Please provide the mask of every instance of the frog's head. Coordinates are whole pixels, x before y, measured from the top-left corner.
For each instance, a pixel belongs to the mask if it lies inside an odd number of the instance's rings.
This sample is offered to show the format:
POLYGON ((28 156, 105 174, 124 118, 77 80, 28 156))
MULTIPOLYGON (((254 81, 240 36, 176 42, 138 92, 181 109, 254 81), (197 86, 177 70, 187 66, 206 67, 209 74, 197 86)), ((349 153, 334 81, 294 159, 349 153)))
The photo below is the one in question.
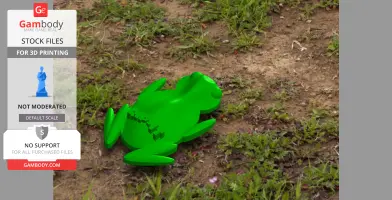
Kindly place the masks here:
POLYGON ((205 87, 206 93, 205 99, 199 102, 199 105, 201 109, 202 113, 209 113, 215 110, 219 107, 221 101, 222 95, 222 91, 214 80, 207 76, 203 76, 202 82, 203 80, 208 87, 205 87), (209 96, 206 95, 209 94, 209 96))
POLYGON ((214 80, 207 76, 199 72, 194 72, 189 76, 183 78, 185 79, 180 80, 178 85, 182 85, 180 83, 181 80, 188 83, 183 85, 185 86, 183 91, 186 91, 189 101, 192 101, 191 105, 195 106, 200 110, 202 114, 211 112, 219 107, 221 101, 222 95, 222 91, 214 80))

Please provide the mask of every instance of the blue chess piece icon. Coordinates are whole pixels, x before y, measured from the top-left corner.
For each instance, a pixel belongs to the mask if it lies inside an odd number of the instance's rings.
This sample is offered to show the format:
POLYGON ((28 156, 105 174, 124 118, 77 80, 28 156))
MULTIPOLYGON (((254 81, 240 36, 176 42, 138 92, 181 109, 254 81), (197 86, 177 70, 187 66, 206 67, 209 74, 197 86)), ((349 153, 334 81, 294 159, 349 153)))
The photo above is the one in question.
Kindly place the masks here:
POLYGON ((40 68, 40 73, 39 71, 37 75, 38 83, 38 88, 36 93, 36 97, 48 97, 48 94, 45 87, 45 81, 47 77, 45 72, 44 71, 43 72, 44 68, 42 65, 40 68))

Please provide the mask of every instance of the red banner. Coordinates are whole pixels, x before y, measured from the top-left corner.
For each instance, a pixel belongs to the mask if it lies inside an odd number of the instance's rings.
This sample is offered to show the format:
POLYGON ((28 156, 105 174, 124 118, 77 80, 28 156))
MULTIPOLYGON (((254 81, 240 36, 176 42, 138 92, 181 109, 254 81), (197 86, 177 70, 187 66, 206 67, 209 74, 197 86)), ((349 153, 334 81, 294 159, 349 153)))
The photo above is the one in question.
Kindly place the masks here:
POLYGON ((77 160, 67 160, 47 161, 38 161, 18 160, 7 160, 8 171, 9 170, 76 170, 77 166, 77 160))

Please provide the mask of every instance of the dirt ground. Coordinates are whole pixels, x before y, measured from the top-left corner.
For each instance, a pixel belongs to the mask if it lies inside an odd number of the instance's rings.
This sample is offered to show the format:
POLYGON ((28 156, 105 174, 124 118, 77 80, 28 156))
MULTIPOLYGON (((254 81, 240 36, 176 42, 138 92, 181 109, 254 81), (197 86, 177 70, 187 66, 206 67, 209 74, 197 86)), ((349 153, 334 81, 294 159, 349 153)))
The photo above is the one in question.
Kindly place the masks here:
MULTIPOLYGON (((195 59, 191 58, 180 61, 167 56, 165 50, 172 45, 170 38, 164 38, 150 48, 134 47, 128 51, 137 62, 146 65, 146 69, 125 72, 120 75, 129 89, 125 95, 126 101, 133 102, 138 97, 136 92, 158 78, 166 77, 173 81, 182 76, 198 71, 210 76, 218 82, 225 92, 222 102, 222 106, 238 102, 239 94, 248 87, 255 89, 263 88, 265 98, 255 101, 241 117, 230 118, 221 113, 214 113, 219 120, 214 128, 215 134, 204 136, 189 143, 179 145, 179 151, 172 157, 176 158, 176 164, 163 169, 163 184, 179 180, 202 186, 208 183, 210 178, 215 176, 220 177, 226 173, 217 146, 217 141, 223 134, 239 132, 262 132, 268 130, 284 130, 293 124, 281 124, 264 116, 264 111, 274 104, 273 96, 278 88, 270 87, 272 82, 279 80, 288 80, 293 83, 288 90, 292 89, 296 91, 294 97, 285 101, 286 112, 298 119, 307 118, 309 107, 316 107, 329 110, 334 113, 338 113, 339 91, 339 56, 327 56, 327 49, 332 37, 339 33, 339 9, 324 10, 319 8, 307 21, 299 19, 301 10, 283 6, 280 14, 272 14, 272 26, 266 31, 262 45, 247 53, 232 52, 223 48, 208 55, 203 55, 195 59), (194 159, 188 156, 189 152, 195 155, 194 159), (247 85, 242 88, 241 84, 247 85)), ((78 163, 78 171, 59 171, 54 174, 54 199, 100 199, 105 200, 138 199, 127 194, 128 189, 157 170, 153 168, 141 168, 129 166, 123 163, 123 156, 129 151, 119 143, 110 151, 103 148, 103 130, 96 126, 85 125, 79 128, 83 135, 82 158, 78 163), (90 186, 95 198, 84 198, 90 186)), ((192 8, 188 5, 183 5, 176 1, 155 1, 156 4, 167 9, 168 18, 186 17, 191 15, 192 8)), ((225 25, 220 23, 206 24, 206 29, 212 37, 220 41, 230 40, 225 25)), ((78 1, 56 0, 54 9, 79 9, 92 7, 93 1, 78 1)), ((322 145, 327 160, 338 164, 338 154, 335 150, 339 140, 335 138, 322 145)), ((101 37, 103 42, 110 43, 110 38, 118 33, 114 27, 105 26, 100 29, 93 30, 101 37)), ((85 62, 85 56, 79 56, 78 74, 96 74, 95 69, 85 62)), ((331 196, 322 191, 312 199, 338 199, 338 192, 331 196)), ((286 169, 296 176, 295 167, 286 169)), ((99 117, 103 117, 104 113, 98 113, 99 117)))

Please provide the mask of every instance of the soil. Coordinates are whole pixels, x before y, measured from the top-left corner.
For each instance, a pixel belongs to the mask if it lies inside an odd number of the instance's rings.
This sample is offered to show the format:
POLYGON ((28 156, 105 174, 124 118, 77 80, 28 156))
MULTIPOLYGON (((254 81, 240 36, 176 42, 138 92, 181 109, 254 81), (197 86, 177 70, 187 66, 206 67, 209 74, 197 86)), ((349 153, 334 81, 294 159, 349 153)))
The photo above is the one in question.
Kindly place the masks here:
MULTIPOLYGON (((248 53, 219 52, 209 56, 204 56, 199 59, 191 59, 181 62, 167 58, 162 50, 166 48, 169 42, 163 41, 150 50, 141 48, 134 50, 137 55, 137 61, 147 65, 147 70, 126 75, 129 83, 134 88, 141 88, 146 86, 154 80, 163 77, 173 78, 189 74, 195 71, 199 71, 220 80, 223 88, 228 87, 225 83, 233 77, 240 77, 245 80, 251 80, 254 87, 265 87, 270 82, 278 78, 290 80, 296 82, 299 91, 295 98, 286 103, 289 113, 298 118, 307 116, 306 110, 311 103, 318 106, 336 110, 339 100, 339 73, 338 58, 326 55, 326 48, 332 37, 339 29, 339 10, 318 10, 309 21, 299 20, 299 10, 285 8, 281 14, 273 16, 273 26, 267 31, 263 46, 248 53), (307 49, 301 51, 301 46, 307 49)), ((102 145, 102 130, 91 128, 83 130, 86 141, 82 146, 82 156, 76 171, 57 171, 54 178, 54 198, 59 200, 66 199, 81 199, 91 183, 94 185, 93 189, 96 199, 109 200, 124 199, 125 187, 138 181, 157 169, 149 168, 138 168, 125 165, 122 160, 123 156, 129 151, 120 144, 116 145, 114 149, 109 151, 105 150, 102 145)), ((165 168, 163 177, 168 181, 186 179, 194 183, 203 184, 207 183, 209 178, 220 175, 223 171, 216 153, 216 135, 210 135, 195 140, 188 144, 180 144, 178 153, 174 156, 177 161, 175 165, 165 168), (185 154, 190 151, 198 155, 194 161, 185 154), (191 167, 195 170, 193 176, 187 176, 191 167)), ((219 120, 214 129, 217 135, 241 131, 264 130, 269 129, 274 125, 267 121, 260 120, 260 110, 269 106, 272 102, 266 100, 256 102, 256 104, 245 117, 233 120, 228 123, 223 120, 219 120)), ((191 9, 186 5, 181 5, 175 1, 156 1, 157 4, 167 9, 171 18, 190 15, 191 9)), ((54 4, 56 9, 91 7, 93 1, 70 2, 66 0, 57 0, 54 4)), ((207 29, 217 38, 227 39, 224 31, 225 27, 219 24, 207 25, 207 29)), ((79 73, 93 73, 92 69, 82 63, 78 69, 79 73)), ((224 97, 223 102, 232 102, 237 98, 235 93, 224 97)), ((137 98, 136 94, 131 94, 129 98, 131 102, 137 98)), ((330 146, 336 146, 336 141, 330 146)), ((331 199, 338 199, 337 196, 331 199)))

